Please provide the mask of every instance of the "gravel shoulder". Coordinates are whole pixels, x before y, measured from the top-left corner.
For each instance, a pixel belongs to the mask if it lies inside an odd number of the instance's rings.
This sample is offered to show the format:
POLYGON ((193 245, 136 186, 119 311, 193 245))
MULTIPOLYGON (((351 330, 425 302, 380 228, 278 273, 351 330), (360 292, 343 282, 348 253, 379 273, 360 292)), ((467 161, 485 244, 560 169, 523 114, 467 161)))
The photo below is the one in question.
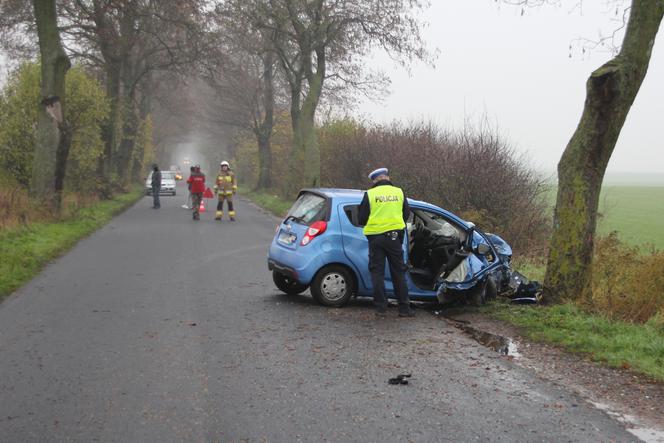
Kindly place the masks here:
POLYGON ((509 358, 517 365, 532 371, 542 378, 558 386, 571 390, 625 424, 631 430, 647 441, 664 442, 664 383, 626 369, 609 368, 591 360, 587 356, 568 352, 560 347, 543 343, 532 342, 523 335, 519 328, 502 321, 490 318, 482 314, 465 312, 461 310, 451 310, 442 313, 443 319, 453 325, 466 324, 483 331, 511 339, 515 342, 518 356, 509 358))

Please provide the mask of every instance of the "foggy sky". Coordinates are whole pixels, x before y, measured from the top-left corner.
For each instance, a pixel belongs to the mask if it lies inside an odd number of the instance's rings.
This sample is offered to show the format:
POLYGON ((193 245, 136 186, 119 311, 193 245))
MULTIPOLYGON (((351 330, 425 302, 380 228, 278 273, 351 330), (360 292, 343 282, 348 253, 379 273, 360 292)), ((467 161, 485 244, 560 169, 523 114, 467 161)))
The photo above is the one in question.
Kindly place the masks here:
MULTIPOLYGON (((490 0, 434 0, 425 17, 430 24, 423 34, 429 46, 441 50, 434 70, 419 63, 411 67, 411 77, 404 69, 394 65, 387 56, 378 53, 373 59, 374 66, 387 72, 392 79, 391 94, 383 103, 375 103, 367 100, 360 104, 358 112, 376 121, 427 119, 449 126, 460 127, 465 116, 477 119, 485 115, 517 149, 528 152, 533 166, 546 171, 553 171, 580 118, 585 97, 585 83, 590 73, 611 57, 610 52, 598 48, 583 56, 578 45, 574 45, 571 59, 569 45, 580 37, 596 40, 600 32, 607 35, 620 26, 622 16, 614 16, 615 10, 607 11, 606 0, 583 1, 583 14, 577 10, 570 12, 573 2, 563 1, 564 7, 547 6, 527 9, 522 17, 520 9, 490 0)), ((664 138, 661 133, 664 122, 664 29, 660 29, 653 53, 648 73, 629 115, 609 165, 608 172, 664 172, 664 138)))

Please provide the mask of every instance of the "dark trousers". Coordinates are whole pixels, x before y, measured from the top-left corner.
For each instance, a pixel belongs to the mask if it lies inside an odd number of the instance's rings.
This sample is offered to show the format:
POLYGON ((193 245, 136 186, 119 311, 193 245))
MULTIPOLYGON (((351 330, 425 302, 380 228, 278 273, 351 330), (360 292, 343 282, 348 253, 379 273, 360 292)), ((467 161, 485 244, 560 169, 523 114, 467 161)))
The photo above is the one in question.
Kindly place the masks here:
POLYGON ((233 195, 231 194, 229 195, 219 195, 218 199, 217 210, 218 211, 223 211, 223 202, 226 201, 228 205, 228 208, 229 212, 233 213, 234 212, 233 199, 233 195))
POLYGON ((192 209, 194 214, 198 214, 202 200, 203 196, 203 193, 191 193, 192 201, 192 209))
POLYGON ((153 202, 153 207, 158 208, 160 208, 160 199, 159 194, 160 190, 160 186, 152 186, 153 202))
POLYGON ((385 285, 384 281, 385 267, 385 259, 387 259, 389 265, 395 292, 399 305, 399 312, 406 312, 410 309, 409 302, 408 290, 405 278, 405 273, 408 266, 404 263, 402 246, 403 244, 403 231, 398 232, 394 231, 395 235, 391 233, 367 236, 369 247, 369 269, 371 276, 374 294, 374 303, 377 309, 381 310, 387 307, 387 300, 385 294, 385 285))

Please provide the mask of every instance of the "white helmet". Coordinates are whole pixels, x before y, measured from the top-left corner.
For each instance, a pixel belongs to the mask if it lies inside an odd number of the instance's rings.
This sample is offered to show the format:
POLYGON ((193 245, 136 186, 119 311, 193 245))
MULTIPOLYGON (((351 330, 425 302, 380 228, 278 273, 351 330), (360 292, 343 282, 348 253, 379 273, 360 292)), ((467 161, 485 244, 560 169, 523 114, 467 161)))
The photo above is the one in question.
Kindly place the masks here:
POLYGON ((220 164, 221 167, 226 166, 230 168, 230 166, 229 162, 225 161, 222 161, 220 164))

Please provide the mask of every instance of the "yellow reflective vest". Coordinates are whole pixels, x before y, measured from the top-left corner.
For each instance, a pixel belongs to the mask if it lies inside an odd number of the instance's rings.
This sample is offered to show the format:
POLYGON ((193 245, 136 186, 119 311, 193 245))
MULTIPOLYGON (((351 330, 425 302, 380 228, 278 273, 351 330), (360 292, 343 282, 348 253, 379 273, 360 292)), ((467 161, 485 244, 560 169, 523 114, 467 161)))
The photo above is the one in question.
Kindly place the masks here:
POLYGON ((367 195, 370 207, 370 214, 366 225, 363 231, 364 235, 375 235, 397 230, 402 230, 406 227, 403 218, 404 193, 400 188, 390 185, 381 185, 368 190, 367 195))
POLYGON ((225 195, 232 195, 237 189, 237 183, 235 175, 233 171, 229 170, 226 171, 220 170, 216 179, 214 188, 218 194, 225 195))

